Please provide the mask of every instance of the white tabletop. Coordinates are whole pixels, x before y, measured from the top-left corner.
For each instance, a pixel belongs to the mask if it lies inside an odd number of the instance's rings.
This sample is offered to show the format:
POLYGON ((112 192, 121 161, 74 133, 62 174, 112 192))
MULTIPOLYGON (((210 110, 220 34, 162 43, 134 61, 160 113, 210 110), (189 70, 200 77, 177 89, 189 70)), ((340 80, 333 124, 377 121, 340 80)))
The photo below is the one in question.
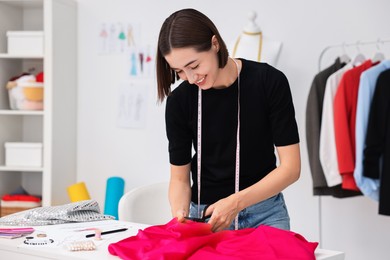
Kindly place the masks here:
MULTIPOLYGON (((0 254, 2 259, 23 260, 28 257, 29 260, 40 259, 62 259, 66 260, 73 259, 118 259, 118 257, 111 255, 108 251, 109 244, 114 243, 125 238, 136 235, 139 229, 144 229, 147 225, 135 223, 111 220, 84 223, 76 223, 38 227, 34 227, 36 231, 31 235, 35 237, 37 233, 44 233, 55 241, 52 244, 39 246, 33 245, 24 245, 25 238, 8 239, 0 238, 0 254), (105 230, 120 229, 125 227, 129 229, 127 231, 115 233, 107 235, 103 235, 101 241, 97 241, 92 238, 88 238, 96 243, 96 250, 90 251, 69 251, 66 245, 74 241, 87 240, 84 235, 94 233, 94 231, 85 229, 98 228, 104 231, 105 230)), ((344 253, 336 251, 321 249, 318 248, 315 253, 317 260, 344 260, 344 253)))

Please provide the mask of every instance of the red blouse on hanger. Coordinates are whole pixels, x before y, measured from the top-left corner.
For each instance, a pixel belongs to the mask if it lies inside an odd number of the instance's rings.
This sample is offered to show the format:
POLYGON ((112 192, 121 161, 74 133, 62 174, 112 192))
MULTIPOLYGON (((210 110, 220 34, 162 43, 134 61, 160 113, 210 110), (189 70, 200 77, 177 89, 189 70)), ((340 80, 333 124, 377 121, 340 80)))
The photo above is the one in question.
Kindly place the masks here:
POLYGON ((360 79, 360 75, 366 70, 373 66, 372 60, 368 60, 359 66, 355 67, 344 73, 339 83, 334 99, 334 123, 336 147, 339 171, 342 177, 342 188, 345 189, 359 191, 353 175, 355 167, 355 159, 356 147, 355 142, 357 99, 360 79))

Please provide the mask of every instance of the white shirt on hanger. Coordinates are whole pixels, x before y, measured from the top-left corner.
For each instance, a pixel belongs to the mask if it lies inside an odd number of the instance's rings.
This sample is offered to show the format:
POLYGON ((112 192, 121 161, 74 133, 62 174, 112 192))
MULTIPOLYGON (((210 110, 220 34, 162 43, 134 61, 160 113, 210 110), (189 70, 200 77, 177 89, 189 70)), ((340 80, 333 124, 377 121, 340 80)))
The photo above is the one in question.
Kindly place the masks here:
POLYGON ((336 146, 334 124, 334 106, 333 108, 335 94, 336 94, 339 83, 342 77, 345 72, 353 67, 352 63, 350 62, 342 68, 337 71, 330 76, 327 80, 324 96, 323 105, 321 126, 320 135, 319 154, 321 165, 323 169, 325 178, 329 187, 335 186, 341 184, 342 180, 338 167, 337 151, 336 146))

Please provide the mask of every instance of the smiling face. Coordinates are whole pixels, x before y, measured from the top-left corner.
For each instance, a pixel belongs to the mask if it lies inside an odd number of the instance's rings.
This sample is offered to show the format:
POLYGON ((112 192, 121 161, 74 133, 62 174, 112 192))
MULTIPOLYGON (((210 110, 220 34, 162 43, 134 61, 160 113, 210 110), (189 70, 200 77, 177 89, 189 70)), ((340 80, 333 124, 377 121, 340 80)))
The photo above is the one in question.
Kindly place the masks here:
POLYGON ((175 83, 177 74, 181 78, 197 85, 203 89, 215 88, 227 86, 226 82, 218 82, 222 79, 229 75, 222 76, 229 59, 226 45, 213 22, 206 16, 195 9, 187 8, 172 13, 164 22, 161 28, 158 39, 158 49, 156 57, 156 68, 158 99, 162 102, 171 92, 171 86, 175 83))
POLYGON ((192 48, 173 48, 169 54, 164 57, 170 66, 179 76, 183 80, 188 80, 189 83, 195 84, 200 88, 204 90, 217 86, 218 82, 217 81, 220 69, 219 70, 217 52, 216 48, 212 48, 208 51, 199 52, 192 48))
POLYGON ((210 50, 200 51, 193 47, 172 48, 168 54, 164 56, 165 60, 169 64, 170 68, 176 72, 180 79, 185 80, 192 84, 196 84, 200 88, 204 90, 212 88, 217 88, 222 86, 221 78, 221 72, 224 68, 220 68, 218 54, 220 45, 216 37, 214 35, 211 39, 210 50))

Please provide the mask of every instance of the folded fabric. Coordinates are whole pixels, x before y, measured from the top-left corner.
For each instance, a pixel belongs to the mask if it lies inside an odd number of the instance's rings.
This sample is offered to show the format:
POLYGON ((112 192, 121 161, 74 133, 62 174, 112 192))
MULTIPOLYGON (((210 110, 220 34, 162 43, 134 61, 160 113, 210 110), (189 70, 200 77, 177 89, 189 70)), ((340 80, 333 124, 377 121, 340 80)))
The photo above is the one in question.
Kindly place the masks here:
POLYGON ((44 82, 44 72, 41 72, 37 74, 36 77, 36 81, 39 82, 44 82))
POLYGON ((179 223, 176 218, 164 225, 152 226, 138 232, 138 234, 115 243, 110 244, 108 248, 110 254, 118 256, 122 259, 186 259, 199 260, 210 259, 216 260, 243 259, 252 260, 264 259, 271 260, 275 259, 292 260, 314 260, 315 256, 314 252, 318 244, 317 242, 309 242, 302 236, 291 231, 283 230, 268 226, 262 225, 256 228, 249 228, 238 230, 229 230, 212 233, 210 224, 187 221, 184 223, 179 223))
POLYGON ((0 203, 1 207, 4 208, 30 208, 39 207, 41 206, 41 202, 29 201, 7 201, 1 200, 0 203))
POLYGON ((38 197, 30 195, 18 194, 13 195, 9 194, 6 194, 2 196, 2 200, 5 201, 26 201, 39 202, 42 200, 38 197))
POLYGON ((97 202, 93 200, 85 200, 58 206, 52 206, 35 208, 19 212, 5 216, 0 219, 0 225, 30 226, 47 225, 67 223, 78 222, 88 222, 92 221, 113 219, 114 217, 106 215, 101 214, 99 206, 97 202))

